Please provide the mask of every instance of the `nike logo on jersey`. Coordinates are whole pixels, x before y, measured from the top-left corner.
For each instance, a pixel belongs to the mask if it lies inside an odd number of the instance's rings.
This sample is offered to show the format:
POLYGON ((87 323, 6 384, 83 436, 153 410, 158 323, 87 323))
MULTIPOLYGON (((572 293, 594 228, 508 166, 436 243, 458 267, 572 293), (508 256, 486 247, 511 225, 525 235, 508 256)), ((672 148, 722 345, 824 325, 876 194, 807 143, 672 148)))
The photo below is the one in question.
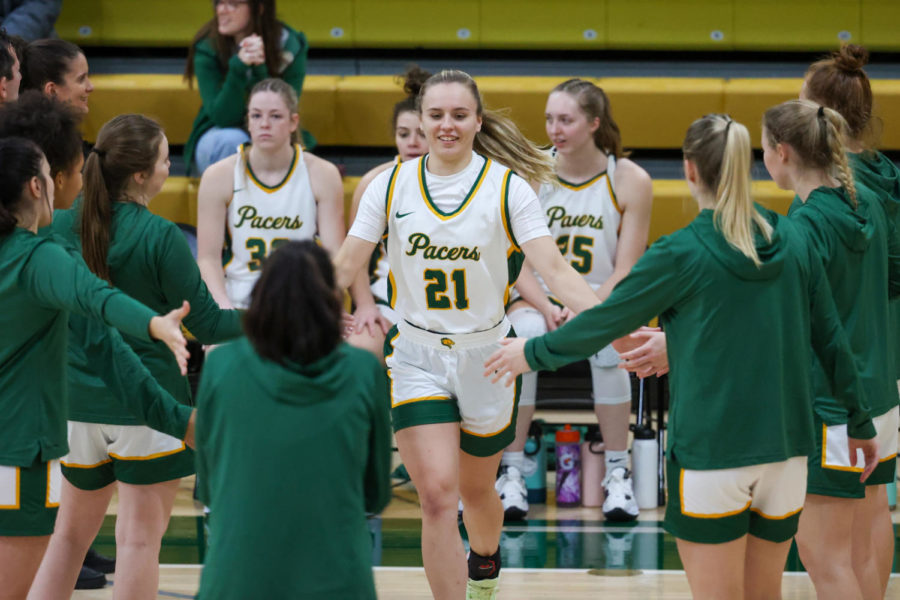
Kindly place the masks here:
POLYGON ((409 256, 415 256, 421 249, 423 258, 427 259, 446 260, 469 260, 476 261, 480 260, 480 253, 478 247, 471 248, 464 246, 453 247, 432 245, 429 236, 423 233, 414 233, 407 238, 411 245, 405 253, 409 256))
POLYGON ((558 222, 560 227, 587 227, 600 230, 604 227, 602 215, 568 215, 564 207, 558 206, 553 206, 547 209, 548 222, 548 226, 552 228, 554 224, 558 222))
POLYGON ((415 211, 411 211, 406 213, 402 213, 402 215, 399 211, 395 213, 395 218, 400 219, 405 217, 411 214, 415 211))

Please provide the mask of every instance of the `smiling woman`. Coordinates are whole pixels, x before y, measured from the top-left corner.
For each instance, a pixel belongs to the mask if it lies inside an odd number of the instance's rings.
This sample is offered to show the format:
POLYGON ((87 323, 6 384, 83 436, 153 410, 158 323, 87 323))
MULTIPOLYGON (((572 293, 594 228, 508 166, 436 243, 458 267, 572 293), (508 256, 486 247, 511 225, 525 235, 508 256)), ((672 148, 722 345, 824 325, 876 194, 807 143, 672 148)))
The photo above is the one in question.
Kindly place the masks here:
POLYGON ((88 63, 84 54, 75 44, 57 39, 44 39, 29 43, 26 47, 21 67, 22 71, 21 91, 34 89, 70 104, 75 110, 83 115, 88 113, 88 97, 94 89, 89 77, 88 63))

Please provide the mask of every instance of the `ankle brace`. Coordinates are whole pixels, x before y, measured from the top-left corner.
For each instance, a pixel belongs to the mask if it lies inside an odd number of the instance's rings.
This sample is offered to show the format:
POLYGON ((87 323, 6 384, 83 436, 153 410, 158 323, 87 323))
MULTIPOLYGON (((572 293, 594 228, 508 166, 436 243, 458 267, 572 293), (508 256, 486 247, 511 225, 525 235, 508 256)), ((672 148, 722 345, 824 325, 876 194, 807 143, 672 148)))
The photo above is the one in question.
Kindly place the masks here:
POLYGON ((468 568, 469 578, 475 581, 489 579, 494 579, 498 577, 501 567, 501 559, 500 550, 499 546, 497 550, 493 555, 486 557, 482 556, 471 550, 468 557, 468 568))

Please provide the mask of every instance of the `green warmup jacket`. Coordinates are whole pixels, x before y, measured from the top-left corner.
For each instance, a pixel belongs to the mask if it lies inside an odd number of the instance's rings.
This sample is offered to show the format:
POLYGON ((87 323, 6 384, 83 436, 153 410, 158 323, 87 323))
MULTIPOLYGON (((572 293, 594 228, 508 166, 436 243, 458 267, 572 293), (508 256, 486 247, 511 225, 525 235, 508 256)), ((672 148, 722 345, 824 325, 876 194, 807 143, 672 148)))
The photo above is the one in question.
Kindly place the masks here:
MULTIPOLYGON (((821 187, 812 191, 805 202, 793 202, 788 216, 804 234, 823 264, 837 309, 855 356, 872 416, 882 415, 899 403, 893 359, 893 342, 887 329, 889 324, 889 297, 900 295, 900 241, 875 192, 862 185, 856 185, 858 206, 855 210, 845 189, 821 187)), ((813 373, 817 414, 828 426, 847 422, 846 406, 834 399, 825 371, 819 361, 814 361, 813 373)))
POLYGON ((763 208, 757 207, 774 228, 771 243, 757 235, 756 248, 763 263, 760 268, 725 241, 714 225, 713 210, 703 210, 689 226, 655 242, 604 302, 584 312, 560 329, 526 342, 525 354, 531 369, 552 369, 587 356, 658 315, 665 326, 671 372, 668 453, 687 469, 720 469, 781 461, 813 451, 813 393, 810 374, 811 347, 827 366, 839 398, 845 399, 852 417, 850 431, 855 438, 871 438, 875 434, 847 338, 841 326, 821 264, 801 234, 789 220, 763 208))
POLYGON ((149 345, 149 324, 154 312, 93 275, 82 262, 75 260, 60 246, 25 229, 17 228, 10 234, 0 237, 0 314, 5 315, 0 342, 0 454, 0 465, 29 466, 37 455, 45 462, 68 453, 66 421, 67 417, 66 355, 69 311, 100 320, 120 329, 134 339, 149 345))
MULTIPOLYGON (((861 183, 878 194, 887 215, 896 229, 900 230, 900 169, 889 159, 879 152, 872 151, 860 153, 848 153, 850 164, 853 170, 856 181, 861 183)), ((890 303, 891 325, 889 331, 889 344, 893 351, 895 377, 900 380, 900 299, 895 299, 890 303)))
MULTIPOLYGON (((241 335, 240 316, 237 310, 221 310, 212 298, 203 282, 186 240, 176 225, 152 213, 144 207, 130 202, 117 202, 113 204, 112 233, 108 255, 112 281, 116 287, 162 314, 179 307, 184 299, 190 303, 190 311, 183 321, 186 328, 203 343, 215 344, 241 335)), ((137 416, 122 407, 122 403, 97 375, 81 345, 69 344, 69 364, 70 420, 123 425, 141 424, 137 416)), ((190 389, 187 378, 182 375, 175 359, 165 344, 124 335, 125 339, 162 388, 182 404, 191 405, 190 389)), ((79 236, 76 226, 78 207, 54 212, 53 232, 80 248, 79 236)))
MULTIPOLYGON (((278 77, 290 85, 299 98, 305 76, 308 45, 304 34, 282 23, 281 47, 282 51, 282 72, 270 75, 267 65, 248 66, 239 59, 236 52, 229 60, 225 69, 221 64, 214 46, 208 37, 200 40, 195 44, 194 69, 202 104, 184 148, 185 163, 189 175, 194 167, 194 155, 199 138, 212 127, 244 127, 249 94, 254 85, 268 77, 278 77)), ((304 131, 304 146, 312 147, 315 139, 304 131)))
POLYGON ((365 514, 381 512, 390 500, 391 440, 388 385, 383 368, 371 354, 343 343, 332 353, 311 364, 283 366, 259 357, 246 337, 217 349, 207 357, 199 389, 196 431, 196 454, 199 498, 210 507, 210 536, 213 540, 206 558, 198 598, 221 600, 256 598, 317 599, 321 598, 376 599, 372 567, 372 542, 365 514))

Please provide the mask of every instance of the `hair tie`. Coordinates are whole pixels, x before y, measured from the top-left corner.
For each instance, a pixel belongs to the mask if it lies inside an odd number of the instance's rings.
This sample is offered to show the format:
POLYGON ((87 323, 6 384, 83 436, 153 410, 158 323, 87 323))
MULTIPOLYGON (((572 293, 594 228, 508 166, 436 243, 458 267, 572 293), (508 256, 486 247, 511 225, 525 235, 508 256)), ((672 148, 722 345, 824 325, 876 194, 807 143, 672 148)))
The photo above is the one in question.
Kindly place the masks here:
POLYGON ((95 146, 91 148, 91 152, 97 154, 100 158, 104 158, 106 154, 106 151, 104 150, 99 149, 95 146))
POLYGON ((820 105, 817 112, 817 118, 823 118, 825 117, 824 106, 820 105))
POLYGON ((731 118, 726 116, 727 123, 724 132, 724 138, 727 144, 728 135, 730 127, 733 122, 731 118))

